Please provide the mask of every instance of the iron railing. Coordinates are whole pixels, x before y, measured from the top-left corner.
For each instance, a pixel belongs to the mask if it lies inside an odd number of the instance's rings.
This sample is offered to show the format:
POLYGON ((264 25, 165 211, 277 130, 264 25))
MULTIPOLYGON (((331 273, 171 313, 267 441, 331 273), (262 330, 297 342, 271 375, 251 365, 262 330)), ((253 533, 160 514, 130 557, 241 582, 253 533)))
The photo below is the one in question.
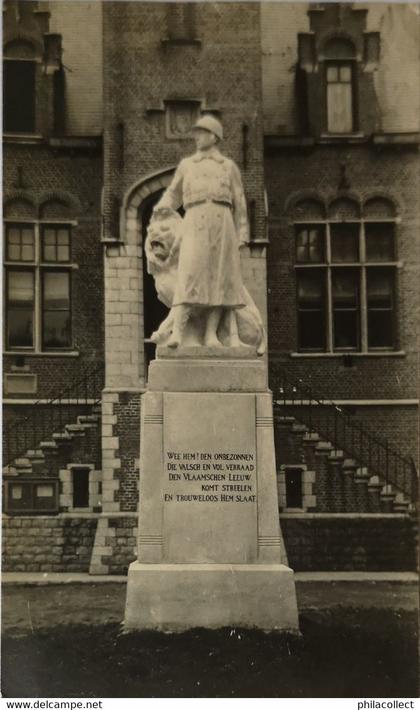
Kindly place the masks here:
POLYGON ((3 467, 11 464, 14 460, 23 456, 30 450, 37 450, 41 442, 50 440, 54 433, 62 433, 67 424, 74 423, 77 416, 90 413, 93 406, 100 402, 104 381, 104 364, 103 362, 91 369, 86 369, 82 377, 76 379, 71 383, 56 396, 47 400, 40 400, 30 405, 30 413, 23 417, 19 417, 3 428, 3 467))
POLYGON ((345 457, 355 460, 359 467, 366 467, 371 475, 377 475, 386 486, 390 484, 395 487, 397 493, 402 491, 413 503, 418 499, 418 473, 414 460, 396 450, 389 442, 372 433, 359 420, 332 401, 314 394, 311 386, 298 379, 292 383, 286 373, 282 373, 280 379, 281 385, 274 399, 275 413, 279 411, 279 406, 286 413, 307 426, 309 433, 317 433, 333 445, 333 451, 342 451, 345 457))

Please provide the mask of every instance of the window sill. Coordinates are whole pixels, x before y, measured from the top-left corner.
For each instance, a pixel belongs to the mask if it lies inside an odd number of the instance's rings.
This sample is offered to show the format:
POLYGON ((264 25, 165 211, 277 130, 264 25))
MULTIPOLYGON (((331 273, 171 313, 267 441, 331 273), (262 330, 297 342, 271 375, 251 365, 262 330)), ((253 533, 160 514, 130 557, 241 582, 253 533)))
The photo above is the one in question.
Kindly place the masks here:
POLYGON ((298 352, 290 352, 288 357, 295 358, 325 358, 362 357, 406 357, 406 352, 402 350, 400 351, 394 351, 388 350, 386 351, 380 351, 358 352, 353 351, 337 352, 318 352, 314 353, 298 352))
POLYGON ((338 143, 344 142, 345 143, 361 143, 368 142, 369 138, 365 134, 357 132, 352 133, 344 133, 340 134, 328 133, 322 133, 319 138, 317 142, 321 144, 338 143))
POLYGON ((404 261, 381 261, 347 262, 341 261, 343 262, 333 261, 327 262, 301 262, 294 264, 294 269, 321 268, 331 267, 336 268, 349 268, 372 267, 381 267, 388 268, 392 267, 401 269, 404 265, 404 261))
POLYGON ((46 269, 73 270, 79 270, 79 265, 77 264, 63 261, 39 262, 39 263, 31 261, 5 261, 3 266, 12 267, 15 269, 19 269, 29 267, 33 268, 38 266, 45 270, 46 269))
POLYGON ((26 350, 18 350, 16 351, 4 351, 3 355, 8 356, 29 358, 32 357, 52 357, 56 358, 71 357, 79 357, 80 351, 76 350, 70 351, 64 351, 60 352, 56 351, 51 351, 37 352, 26 350))
POLYGON ((161 41, 161 44, 164 48, 172 46, 192 46, 201 47, 202 43, 200 39, 194 38, 166 38, 161 41))
POLYGON ((35 144, 42 143, 44 140, 43 136, 38 134, 10 133, 3 133, 3 141, 6 143, 12 143, 35 144))

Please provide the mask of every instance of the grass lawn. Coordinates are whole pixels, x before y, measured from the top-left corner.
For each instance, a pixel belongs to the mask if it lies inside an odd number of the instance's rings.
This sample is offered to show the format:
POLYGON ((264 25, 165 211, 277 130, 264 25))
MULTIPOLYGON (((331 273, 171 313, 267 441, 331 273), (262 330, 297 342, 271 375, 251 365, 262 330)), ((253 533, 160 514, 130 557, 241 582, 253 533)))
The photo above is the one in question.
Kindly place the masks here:
POLYGON ((151 632, 121 634, 120 624, 113 622, 99 624, 75 623, 15 631, 6 628, 3 634, 2 673, 2 697, 330 697, 417 697, 417 616, 415 611, 401 609, 334 607, 328 609, 305 609, 300 617, 302 635, 298 637, 264 633, 252 630, 226 629, 211 631, 200 629, 174 635, 151 632))

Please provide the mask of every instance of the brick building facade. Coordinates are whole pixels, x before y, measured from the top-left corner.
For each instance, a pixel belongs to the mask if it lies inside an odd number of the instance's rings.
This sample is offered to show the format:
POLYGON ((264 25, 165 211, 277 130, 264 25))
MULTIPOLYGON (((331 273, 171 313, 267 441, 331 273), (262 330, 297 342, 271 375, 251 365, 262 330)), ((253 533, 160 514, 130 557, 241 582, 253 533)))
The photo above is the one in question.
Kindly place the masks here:
POLYGON ((201 113, 219 116, 225 127, 224 151, 240 166, 247 198, 251 239, 241 254, 245 282, 267 322, 269 378, 277 402, 276 425, 280 513, 295 568, 409 568, 413 567, 412 480, 403 463, 416 456, 416 307, 418 272, 415 246, 418 225, 417 26, 411 20, 412 7, 284 4, 275 3, 9 2, 5 4, 4 190, 6 297, 4 374, 5 448, 5 558, 8 569, 122 572, 134 557, 136 544, 141 394, 146 388, 148 362, 155 354, 149 338, 164 312, 145 267, 142 244, 153 206, 167 186, 180 158, 193 151, 191 125, 201 113), (378 531, 392 530, 403 541, 387 557, 378 556, 378 531), (318 552, 308 555, 303 548, 311 536, 335 540, 323 563, 318 552), (320 397, 336 402, 341 411, 331 428, 320 397), (354 530, 355 541, 339 559, 343 530, 354 530), (35 550, 24 551, 21 536, 29 528, 35 550), (361 446, 347 437, 362 422, 361 446), (295 382, 307 388, 297 407, 295 382), (386 438, 386 446, 370 444, 370 435, 386 438), (390 37, 402 38, 398 54, 390 37), (51 550, 51 529, 57 539, 51 550))

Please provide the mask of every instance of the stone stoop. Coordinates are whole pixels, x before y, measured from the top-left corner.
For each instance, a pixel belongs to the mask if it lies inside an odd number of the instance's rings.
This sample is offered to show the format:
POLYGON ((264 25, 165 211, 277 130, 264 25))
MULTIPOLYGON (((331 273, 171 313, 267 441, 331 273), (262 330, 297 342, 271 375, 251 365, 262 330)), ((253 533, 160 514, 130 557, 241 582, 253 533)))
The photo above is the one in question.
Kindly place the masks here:
MULTIPOLYGON (((91 438, 100 436, 100 424, 101 418, 100 407, 94 406, 90 415, 78 415, 75 423, 65 424, 62 431, 52 433, 50 439, 40 442, 35 449, 28 449, 24 455, 15 459, 12 463, 2 468, 3 476, 12 477, 58 477, 60 469, 74 463, 85 463, 79 460, 84 457, 82 451, 85 441, 91 438)), ((98 449, 101 444, 98 440, 98 449)))
POLYGON ((315 481, 313 490, 316 500, 315 512, 328 513, 410 513, 414 506, 403 493, 396 490, 391 484, 386 484, 377 474, 371 474, 367 467, 359 465, 358 461, 346 457, 344 452, 334 447, 333 443, 322 438, 317 431, 309 431, 309 427, 290 416, 275 418, 278 429, 277 448, 277 465, 282 467, 303 465, 309 469, 315 471, 315 481))

